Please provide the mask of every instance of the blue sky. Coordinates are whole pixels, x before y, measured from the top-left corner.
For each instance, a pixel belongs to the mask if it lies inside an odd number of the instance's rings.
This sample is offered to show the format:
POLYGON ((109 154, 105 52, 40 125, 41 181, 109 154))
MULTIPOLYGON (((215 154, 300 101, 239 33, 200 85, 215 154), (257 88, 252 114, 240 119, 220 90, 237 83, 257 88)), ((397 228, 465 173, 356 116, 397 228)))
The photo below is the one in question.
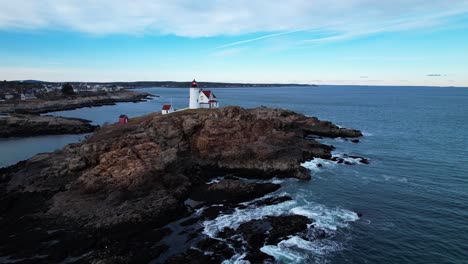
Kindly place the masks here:
POLYGON ((445 0, 395 0, 391 1, 363 0, 290 0, 286 1, 252 0, 215 0, 211 1, 167 0, 137 0, 133 1, 113 0, 0 0, 0 79, 12 80, 25 79, 36 79, 52 81, 117 81, 162 80, 188 81, 195 77, 201 81, 302 83, 329 84, 400 85, 468 86, 468 0, 451 1, 445 0))

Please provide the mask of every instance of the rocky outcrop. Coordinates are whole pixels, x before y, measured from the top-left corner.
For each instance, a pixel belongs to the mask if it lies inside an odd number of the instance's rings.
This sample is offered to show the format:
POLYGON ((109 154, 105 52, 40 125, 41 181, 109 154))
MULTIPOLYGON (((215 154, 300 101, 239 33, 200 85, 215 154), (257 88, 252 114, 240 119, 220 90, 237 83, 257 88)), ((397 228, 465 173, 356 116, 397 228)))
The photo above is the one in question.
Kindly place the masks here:
POLYGON ((78 108, 98 106, 109 105, 113 105, 118 102, 140 102, 150 97, 150 94, 132 91, 123 90, 123 91, 93 95, 82 96, 78 95, 52 100, 40 99, 20 101, 10 102, 0 102, 0 113, 9 113, 32 114, 39 114, 57 111, 73 110, 78 108))
MULTIPOLYGON (((128 263, 141 258, 143 262, 155 257, 141 252, 162 252, 163 248, 153 248, 158 241, 135 238, 165 225, 170 222, 190 215, 191 209, 183 204, 189 198, 209 204, 224 203, 237 203, 260 197, 279 188, 277 184, 248 182, 231 178, 208 184, 211 179, 228 174, 249 179, 266 179, 276 177, 291 177, 306 180, 310 178, 308 170, 301 166, 302 162, 317 157, 331 160, 332 147, 313 140, 310 135, 337 137, 356 137, 361 135, 360 131, 339 128, 331 123, 281 109, 257 108, 248 110, 238 107, 228 107, 220 109, 206 109, 188 110, 165 115, 157 113, 129 120, 128 125, 117 124, 103 127, 83 142, 69 145, 56 152, 38 155, 29 160, 7 168, 0 169, 0 205, 5 205, 0 220, 0 244, 7 243, 4 239, 11 240, 12 233, 25 238, 30 230, 24 226, 41 227, 40 240, 63 240, 48 233, 52 229, 65 229, 68 234, 81 238, 88 247, 72 244, 66 249, 52 245, 48 247, 27 240, 14 243, 25 243, 24 250, 16 252, 16 258, 38 255, 50 255, 59 258, 53 250, 65 250, 92 260, 104 260, 128 263), (24 224, 20 226, 11 220, 19 217, 24 224), (125 239, 130 244, 121 245, 122 234, 126 234, 125 239), (34 206, 26 202, 34 196, 34 206)), ((267 219, 265 223, 254 223, 267 226, 268 235, 261 240, 275 242, 273 235, 280 237, 303 229, 306 222, 296 217, 284 220, 267 219), (279 227, 295 220, 300 228, 283 232, 279 227)), ((252 247, 253 260, 261 257, 257 246, 252 247)), ((262 203, 277 203, 286 201, 291 198, 271 199, 262 203)), ((246 226, 238 230, 247 237, 250 227, 246 226)), ((210 214, 215 215, 223 212, 224 208, 215 208, 210 214)))
POLYGON ((203 239, 184 252, 172 256, 165 261, 166 264, 179 263, 222 263, 224 260, 229 259, 237 252, 245 252, 246 256, 242 259, 247 260, 251 263, 271 263, 275 260, 270 256, 260 251, 263 246, 270 245, 275 245, 289 236, 299 234, 307 229, 307 225, 313 222, 306 217, 298 215, 282 215, 280 216, 269 216, 262 219, 252 220, 244 223, 235 229, 227 228, 220 233, 218 239, 208 238, 203 239))
POLYGON ((73 118, 69 118, 50 116, 27 115, 15 114, 7 115, 0 116, 0 137, 19 137, 43 135, 64 134, 76 134, 89 133, 95 130, 98 126, 91 125, 89 120, 73 118))
POLYGON ((262 183, 248 182, 240 180, 225 179, 212 184, 205 184, 196 188, 192 191, 191 198, 196 201, 201 201, 209 203, 218 203, 216 204, 225 203, 236 203, 248 201, 265 195, 266 194, 273 192, 279 189, 281 185, 270 183, 262 183))

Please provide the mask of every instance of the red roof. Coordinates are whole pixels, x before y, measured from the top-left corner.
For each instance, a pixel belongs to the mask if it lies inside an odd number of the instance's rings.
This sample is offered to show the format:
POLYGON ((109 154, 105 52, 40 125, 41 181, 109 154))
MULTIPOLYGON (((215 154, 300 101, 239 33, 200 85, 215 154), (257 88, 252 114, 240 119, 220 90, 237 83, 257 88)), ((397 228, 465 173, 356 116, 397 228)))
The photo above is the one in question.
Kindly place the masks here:
POLYGON ((213 98, 215 98, 217 97, 213 94, 215 93, 213 93, 209 90, 203 90, 200 92, 203 92, 207 98, 210 98, 210 95, 213 95, 213 98))
POLYGON ((170 105, 163 105, 162 110, 170 110, 172 106, 170 105))

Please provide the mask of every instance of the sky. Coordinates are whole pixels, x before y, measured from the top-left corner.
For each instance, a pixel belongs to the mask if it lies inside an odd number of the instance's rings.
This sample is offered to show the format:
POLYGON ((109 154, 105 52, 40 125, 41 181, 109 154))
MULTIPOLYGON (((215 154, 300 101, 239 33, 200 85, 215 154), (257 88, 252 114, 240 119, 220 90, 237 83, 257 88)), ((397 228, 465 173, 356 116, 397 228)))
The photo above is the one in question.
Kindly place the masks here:
POLYGON ((0 0, 0 79, 11 80, 80 81, 189 81, 195 78, 200 81, 275 83, 423 86, 457 86, 468 87, 468 0, 292 0, 282 1, 260 0, 63 0, 0 0))

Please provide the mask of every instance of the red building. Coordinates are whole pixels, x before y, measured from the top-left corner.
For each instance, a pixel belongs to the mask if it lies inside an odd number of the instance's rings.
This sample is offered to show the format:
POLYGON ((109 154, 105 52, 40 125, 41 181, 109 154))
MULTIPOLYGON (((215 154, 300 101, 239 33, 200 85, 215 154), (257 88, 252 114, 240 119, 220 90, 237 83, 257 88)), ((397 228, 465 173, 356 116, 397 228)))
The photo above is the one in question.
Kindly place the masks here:
POLYGON ((128 123, 128 117, 127 115, 123 115, 123 114, 119 116, 119 119, 118 123, 120 124, 124 124, 128 123))

